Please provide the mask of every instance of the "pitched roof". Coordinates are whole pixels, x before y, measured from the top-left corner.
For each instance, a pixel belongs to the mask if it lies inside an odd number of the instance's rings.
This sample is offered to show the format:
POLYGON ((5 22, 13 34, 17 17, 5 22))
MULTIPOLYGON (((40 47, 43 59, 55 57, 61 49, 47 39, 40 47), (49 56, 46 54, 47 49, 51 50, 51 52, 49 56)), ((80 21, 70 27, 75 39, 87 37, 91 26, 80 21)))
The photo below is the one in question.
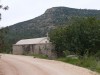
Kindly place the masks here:
POLYGON ((14 45, 19 45, 32 44, 38 44, 45 43, 49 43, 48 37, 44 37, 40 38, 36 38, 30 39, 24 39, 19 41, 14 45))

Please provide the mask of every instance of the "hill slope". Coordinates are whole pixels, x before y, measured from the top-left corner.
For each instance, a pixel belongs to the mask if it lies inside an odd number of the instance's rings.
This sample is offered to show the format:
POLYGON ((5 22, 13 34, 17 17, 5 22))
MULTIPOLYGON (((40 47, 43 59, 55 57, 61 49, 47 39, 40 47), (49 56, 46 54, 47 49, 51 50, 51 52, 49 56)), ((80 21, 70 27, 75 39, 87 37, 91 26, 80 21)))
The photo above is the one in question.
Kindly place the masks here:
POLYGON ((8 27, 9 29, 8 35, 6 35, 6 39, 10 41, 7 41, 11 44, 13 44, 17 41, 21 39, 31 38, 35 37, 39 37, 46 36, 46 33, 52 29, 53 28, 57 26, 61 26, 66 24, 66 26, 71 19, 71 17, 76 17, 74 16, 83 17, 87 17, 92 16, 92 17, 94 16, 100 18, 100 10, 93 10, 81 9, 77 9, 65 7, 52 7, 54 8, 47 9, 44 14, 41 15, 33 19, 19 23, 16 24, 8 27))

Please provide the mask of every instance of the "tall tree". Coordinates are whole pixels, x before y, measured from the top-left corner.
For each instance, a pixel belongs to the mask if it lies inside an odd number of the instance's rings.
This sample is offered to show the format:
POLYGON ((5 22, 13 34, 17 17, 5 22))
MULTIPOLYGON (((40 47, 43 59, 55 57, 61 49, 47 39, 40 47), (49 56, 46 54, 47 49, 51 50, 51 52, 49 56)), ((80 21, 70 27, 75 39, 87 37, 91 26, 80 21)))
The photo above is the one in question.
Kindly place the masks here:
POLYGON ((62 28, 58 28, 52 31, 51 30, 50 37, 51 41, 55 44, 56 48, 56 51, 59 52, 58 55, 60 54, 60 56, 62 52, 63 54, 63 51, 68 50, 73 52, 77 54, 82 56, 87 53, 89 54, 93 54, 97 53, 100 49, 100 20, 98 20, 95 18, 77 18, 79 19, 75 19, 72 23, 69 24, 71 25, 62 28))
MULTIPOLYGON (((5 41, 4 38, 6 31, 7 33, 6 28, 0 28, 0 52, 4 52, 5 45, 5 41)), ((0 5, 0 9, 3 10, 8 10, 9 7, 7 6, 0 5)), ((1 19, 1 12, 0 14, 0 21, 1 19)))

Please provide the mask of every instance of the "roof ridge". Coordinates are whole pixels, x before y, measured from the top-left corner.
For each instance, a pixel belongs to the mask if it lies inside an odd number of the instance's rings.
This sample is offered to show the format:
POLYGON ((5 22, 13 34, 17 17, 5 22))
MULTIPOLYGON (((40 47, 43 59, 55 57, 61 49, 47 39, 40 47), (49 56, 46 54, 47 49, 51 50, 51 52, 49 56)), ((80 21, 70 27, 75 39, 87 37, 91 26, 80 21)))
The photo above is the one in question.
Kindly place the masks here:
MULTIPOLYGON (((40 39, 38 38, 29 38, 32 39, 40 39)), ((42 38, 48 38, 46 37, 39 37, 42 38)), ((29 40, 27 39, 20 39, 23 40, 29 40)))
POLYGON ((41 37, 43 38, 39 38, 27 39, 19 40, 16 44, 16 45, 21 44, 34 44, 45 43, 46 41, 49 42, 48 37, 41 37))

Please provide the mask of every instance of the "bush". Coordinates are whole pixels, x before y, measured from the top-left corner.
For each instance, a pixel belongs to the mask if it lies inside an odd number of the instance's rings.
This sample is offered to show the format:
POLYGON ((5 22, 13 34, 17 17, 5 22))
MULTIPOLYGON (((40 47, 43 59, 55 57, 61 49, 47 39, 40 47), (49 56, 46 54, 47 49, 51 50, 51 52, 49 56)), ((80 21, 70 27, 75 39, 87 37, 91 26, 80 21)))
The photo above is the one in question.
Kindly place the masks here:
POLYGON ((79 59, 75 59, 67 57, 65 58, 59 58, 56 60, 65 62, 70 63, 76 65, 77 65, 81 62, 80 61, 79 59))
POLYGON ((100 62, 99 60, 96 67, 96 71, 100 73, 100 62))
POLYGON ((86 58, 81 59, 80 58, 81 62, 79 65, 84 67, 89 68, 92 70, 94 70, 97 65, 97 62, 95 58, 93 57, 88 57, 86 58))
POLYGON ((87 68, 93 71, 99 72, 100 74, 100 60, 97 60, 95 57, 91 56, 89 57, 85 57, 77 59, 70 58, 68 57, 58 58, 57 60, 65 62, 76 65, 87 68))
POLYGON ((50 39, 50 40, 54 45, 55 43, 55 49, 57 53, 57 54, 59 57, 65 55, 62 53, 66 50, 67 50, 71 52, 73 52, 78 55, 83 56, 87 53, 89 54, 87 55, 93 55, 97 53, 98 51, 99 53, 100 47, 100 20, 99 20, 95 18, 80 18, 76 19, 70 23, 70 25, 65 26, 67 27, 59 27, 53 30, 49 33, 50 39))
POLYGON ((47 55, 39 54, 32 54, 33 57, 38 58, 48 59, 48 56, 47 55))

